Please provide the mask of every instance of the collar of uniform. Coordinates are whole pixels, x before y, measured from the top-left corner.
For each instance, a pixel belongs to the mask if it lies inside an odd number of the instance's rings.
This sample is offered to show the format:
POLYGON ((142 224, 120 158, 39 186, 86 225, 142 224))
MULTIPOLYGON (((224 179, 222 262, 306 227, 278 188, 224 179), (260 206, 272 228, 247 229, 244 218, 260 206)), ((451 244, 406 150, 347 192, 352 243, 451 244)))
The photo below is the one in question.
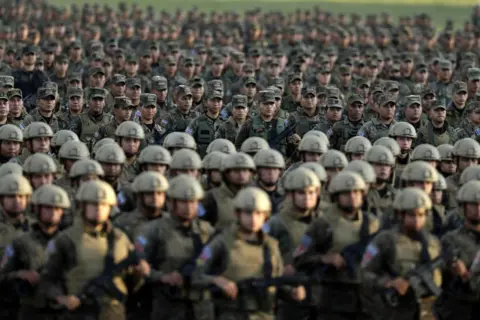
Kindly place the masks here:
POLYGON ((32 226, 32 230, 40 237, 46 240, 49 240, 56 236, 58 234, 59 230, 57 229, 54 233, 50 234, 43 232, 38 222, 35 222, 32 226))
POLYGON ((362 223, 363 217, 362 210, 359 209, 358 211, 355 219, 348 219, 344 218, 338 204, 334 203, 336 204, 332 204, 328 210, 327 208, 326 214, 328 214, 332 217, 336 219, 341 219, 343 218, 344 220, 351 221, 355 223, 360 224, 362 223))
POLYGON ((0 216, 0 223, 4 223, 4 224, 14 226, 16 230, 17 229, 24 227, 24 225, 28 225, 29 223, 28 219, 25 216, 25 214, 23 214, 24 216, 24 220, 19 223, 14 223, 15 221, 6 214, 3 209, 1 209, 0 216))
POLYGON ((312 210, 301 211, 296 208, 291 200, 285 200, 283 204, 280 214, 288 219, 299 220, 304 219, 302 218, 307 218, 312 215, 312 210))
POLYGON ((170 222, 170 225, 174 228, 183 232, 187 234, 191 232, 199 234, 200 232, 197 219, 192 220, 189 226, 185 226, 182 221, 174 216, 169 216, 171 217, 167 218, 170 222))
MULTIPOLYGON (((235 239, 240 239, 246 242, 252 243, 250 242, 252 241, 248 241, 243 238, 238 223, 236 223, 232 225, 232 230, 235 237, 235 239)), ((259 230, 261 231, 258 231, 259 239, 259 243, 257 244, 264 244, 266 235, 265 234, 263 230, 259 230)))
POLYGON ((447 109, 447 113, 456 113, 460 115, 464 115, 463 114, 466 109, 466 105, 462 108, 458 108, 454 102, 455 101, 451 101, 447 109))
POLYGON ((228 187, 223 181, 220 187, 229 197, 234 198, 236 194, 236 192, 235 192, 228 187))
POLYGON ((78 224, 82 227, 83 231, 93 237, 106 237, 106 236, 108 233, 113 231, 113 227, 110 221, 105 222, 101 230, 100 231, 92 230, 92 228, 91 227, 87 225, 82 221, 82 222, 78 224))

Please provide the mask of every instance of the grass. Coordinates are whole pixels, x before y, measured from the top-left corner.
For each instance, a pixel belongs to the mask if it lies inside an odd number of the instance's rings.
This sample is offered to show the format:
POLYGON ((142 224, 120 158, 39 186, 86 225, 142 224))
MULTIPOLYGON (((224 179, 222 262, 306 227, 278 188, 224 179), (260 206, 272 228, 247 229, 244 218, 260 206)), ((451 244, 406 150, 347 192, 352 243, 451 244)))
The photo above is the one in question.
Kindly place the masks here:
MULTIPOLYGON (((158 10, 174 11, 178 8, 188 9, 196 5, 201 11, 210 11, 215 10, 219 11, 234 10, 241 13, 246 10, 258 7, 267 10, 281 10, 286 12, 290 12, 299 9, 306 9, 311 8, 316 5, 325 10, 335 13, 341 12, 346 14, 357 13, 364 15, 385 12, 391 13, 393 17, 397 19, 401 16, 413 15, 423 12, 429 13, 439 29, 443 27, 447 19, 453 20, 457 28, 461 28, 464 22, 469 19, 472 11, 472 6, 477 2, 474 0, 458 0, 454 1, 442 0, 330 0, 326 1, 314 0, 300 0, 296 1, 286 0, 180 0, 176 1, 168 0, 159 1, 149 0, 126 0, 127 3, 137 3, 139 6, 144 7, 151 4, 158 10)), ((77 0, 51 0, 48 2, 62 6, 74 3, 81 6, 81 2, 77 0)), ((122 0, 91 0, 86 2, 104 4, 109 4, 115 7, 122 0)))

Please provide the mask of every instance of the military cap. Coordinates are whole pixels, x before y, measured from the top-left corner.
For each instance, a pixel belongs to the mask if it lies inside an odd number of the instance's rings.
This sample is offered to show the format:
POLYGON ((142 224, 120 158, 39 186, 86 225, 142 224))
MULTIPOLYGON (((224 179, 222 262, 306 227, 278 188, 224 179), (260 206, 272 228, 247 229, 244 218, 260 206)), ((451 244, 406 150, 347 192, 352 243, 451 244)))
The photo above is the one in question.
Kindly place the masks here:
POLYGON ((211 63, 214 64, 223 64, 224 62, 224 60, 223 56, 216 54, 214 54, 211 58, 211 63))
POLYGON ((20 97, 22 100, 23 94, 22 96, 22 91, 20 89, 16 88, 14 89, 10 89, 7 93, 8 98, 9 100, 13 98, 14 97, 20 97))
POLYGON ((434 91, 430 88, 425 88, 422 92, 422 98, 424 98, 428 95, 432 95, 434 96, 436 95, 434 91))
POLYGON ((194 61, 192 57, 185 57, 182 61, 182 65, 185 66, 191 65, 195 65, 194 61))
POLYGON ((331 73, 331 69, 330 69, 329 65, 323 65, 319 67, 318 72, 318 73, 325 74, 329 74, 331 73))
POLYGON ((209 90, 208 94, 207 95, 207 99, 209 100, 214 99, 218 99, 218 98, 223 100, 223 90, 209 90))
POLYGON ((316 88, 312 87, 306 87, 302 88, 302 96, 304 97, 308 95, 309 94, 310 94, 316 97, 316 88))
POLYGON ((145 48, 139 51, 139 57, 151 57, 151 53, 150 48, 145 48))
POLYGON ((248 56, 251 57, 256 57, 261 56, 261 50, 258 48, 253 47, 248 50, 248 56))
POLYGON ((288 81, 290 83, 291 83, 297 80, 303 81, 302 76, 303 75, 295 73, 290 75, 289 74, 288 81))
POLYGON ((98 52, 94 52, 90 55, 89 60, 90 61, 100 61, 104 59, 104 55, 102 53, 98 52))
POLYGON ((89 88, 88 91, 88 99, 101 98, 105 99, 106 95, 106 90, 102 88, 89 88))
POLYGON ((254 84, 256 85, 257 83, 255 77, 251 76, 245 76, 247 77, 243 77, 242 81, 244 86, 247 86, 249 84, 254 84))
POLYGON ((405 98, 406 100, 405 106, 409 107, 410 106, 414 104, 417 104, 421 105, 421 97, 418 95, 410 95, 405 98))
POLYGON ((272 59, 268 61, 268 66, 279 66, 280 64, 278 60, 276 59, 272 59))
POLYGON ((331 46, 327 47, 323 52, 324 53, 328 56, 334 56, 338 54, 338 53, 335 47, 331 46))
POLYGON ((0 100, 9 100, 7 92, 0 92, 0 100))
POLYGON ((31 45, 25 45, 27 46, 23 47, 22 52, 23 55, 31 53, 35 53, 37 52, 37 48, 35 46, 31 45))
POLYGON ((383 93, 385 94, 381 94, 379 98, 379 105, 382 106, 383 106, 391 102, 393 102, 395 105, 397 102, 396 100, 392 95, 388 94, 387 94, 383 93))
POLYGON ((422 62, 415 64, 415 71, 419 72, 421 71, 425 71, 425 73, 428 69, 426 64, 422 62))
POLYGON ((119 96, 114 98, 114 108, 134 108, 133 104, 131 100, 131 99, 125 96, 119 96))
POLYGON ((56 97, 57 91, 55 89, 49 88, 39 88, 38 93, 39 98, 42 99, 51 96, 56 97))
POLYGON ((245 63, 247 64, 244 64, 243 69, 243 71, 248 73, 251 72, 255 72, 255 69, 253 65, 249 63, 245 63))
POLYGON ((127 78, 126 80, 126 84, 127 88, 140 87, 141 89, 141 83, 140 79, 136 78, 127 78))
POLYGON ((192 93, 190 87, 189 87, 185 85, 180 85, 175 88, 175 96, 180 96, 182 97, 190 95, 191 97, 192 93))
POLYGON ((467 109, 468 111, 472 111, 478 108, 480 108, 480 101, 471 101, 471 102, 467 104, 467 109))
POLYGON ((125 62, 128 63, 133 63, 131 62, 138 63, 138 57, 134 54, 127 54, 125 58, 125 62))
POLYGON ((248 103, 248 99, 247 96, 238 94, 239 95, 234 95, 232 98, 232 106, 233 108, 240 107, 240 106, 247 107, 248 103))
POLYGON ((435 103, 431 108, 431 110, 443 109, 446 110, 446 106, 442 103, 439 101, 435 103))
POLYGON ((370 59, 368 60, 367 61, 367 66, 372 69, 378 68, 378 60, 376 59, 370 59))
POLYGON ((329 97, 327 98, 326 107, 329 108, 343 108, 343 107, 342 103, 340 99, 336 97, 329 97))
POLYGON ((69 87, 67 91, 67 94, 68 98, 75 97, 83 97, 84 93, 83 89, 82 88, 74 87, 69 87))
POLYGON ((175 65, 177 64, 177 60, 173 57, 169 56, 165 59, 165 65, 175 65))
POLYGON ((50 81, 47 81, 42 84, 42 88, 53 89, 56 91, 58 90, 58 84, 54 82, 50 81))
POLYGON ((120 74, 114 74, 112 77, 111 82, 115 84, 123 83, 124 85, 126 82, 126 77, 124 75, 120 74))
POLYGON ((405 62, 412 62, 413 60, 412 54, 408 52, 405 52, 401 54, 401 60, 405 62))
POLYGON ((80 74, 76 73, 73 73, 68 76, 68 82, 70 83, 74 81, 82 82, 82 76, 80 74))
POLYGON ((365 102, 363 98, 362 98, 357 94, 352 94, 348 97, 347 101, 348 105, 351 105, 357 102, 364 104, 365 102))
POLYGON ((237 63, 241 63, 245 62, 245 55, 243 53, 239 52, 233 52, 231 56, 233 60, 237 62, 237 63))
POLYGON ((107 58, 106 56, 103 60, 103 66, 109 65, 110 66, 114 65, 113 64, 112 58, 107 56, 107 58))
POLYGON ((351 74, 350 67, 347 65, 343 64, 339 66, 339 73, 343 75, 344 74, 351 74))
POLYGON ((269 80, 269 86, 274 86, 282 89, 285 87, 285 83, 283 78, 279 76, 275 77, 274 77, 270 79, 269 80))
POLYGON ((99 67, 93 67, 95 68, 90 68, 89 71, 89 76, 95 75, 97 74, 101 74, 105 75, 105 70, 103 68, 99 67))
POLYGON ((448 60, 441 60, 440 62, 439 60, 439 65, 440 69, 445 70, 452 70, 452 63, 448 60))
POLYGON ((68 56, 64 54, 62 54, 58 55, 55 59, 55 63, 68 63, 69 61, 69 60, 68 56))
POLYGON ((11 76, 5 75, 1 75, 0 78, 0 83, 2 87, 6 87, 8 86, 13 88, 14 86, 14 78, 11 76))
POLYGON ((385 91, 399 90, 400 86, 399 88, 399 83, 396 81, 387 81, 385 84, 385 91))
POLYGON ((82 44, 79 40, 75 40, 70 44, 70 48, 73 49, 80 49, 82 48, 82 44))
POLYGON ((152 79, 151 86, 152 84, 152 89, 160 91, 169 89, 168 88, 168 82, 166 78, 162 76, 153 76, 152 79))
POLYGON ((456 81, 453 85, 453 87, 452 92, 456 94, 463 92, 466 94, 467 92, 468 94, 467 84, 465 82, 461 81, 456 81))
POLYGON ((395 72, 399 72, 400 70, 400 66, 398 64, 394 63, 393 63, 390 68, 391 71, 395 72))
POLYGON ((205 86, 205 82, 204 79, 198 76, 196 76, 190 81, 190 85, 192 88, 198 86, 205 86))
POLYGON ((207 84, 207 91, 214 91, 212 90, 222 91, 224 90, 224 86, 222 81, 217 79, 212 79, 214 80, 210 80, 207 84))
POLYGON ((142 93, 140 97, 140 104, 143 106, 141 107, 151 106, 155 106, 156 108, 157 102, 157 97, 155 94, 147 93, 142 93))
POLYGON ((467 72, 467 77, 469 81, 476 80, 480 80, 480 68, 469 68, 467 72))
POLYGON ((336 87, 332 86, 328 86, 326 90, 327 98, 333 97, 339 99, 341 94, 340 90, 336 87))
POLYGON ((259 99, 260 103, 276 102, 275 101, 275 93, 272 91, 267 90, 263 90, 259 92, 259 99))

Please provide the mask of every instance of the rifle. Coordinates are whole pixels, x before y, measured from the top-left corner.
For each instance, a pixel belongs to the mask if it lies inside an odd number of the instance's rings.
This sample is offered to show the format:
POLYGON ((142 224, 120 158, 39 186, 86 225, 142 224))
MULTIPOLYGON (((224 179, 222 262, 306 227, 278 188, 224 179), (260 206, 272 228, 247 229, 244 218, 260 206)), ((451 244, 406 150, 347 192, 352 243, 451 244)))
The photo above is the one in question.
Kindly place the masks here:
MULTIPOLYGON (((433 280, 432 273, 435 269, 444 265, 445 261, 443 257, 439 257, 428 263, 423 264, 409 271, 404 278, 409 282, 417 301, 420 301, 422 297, 429 295, 438 296, 441 294, 441 288, 438 287, 433 280)), ((390 307, 397 307, 400 303, 401 298, 398 293, 394 288, 388 288, 383 295, 384 300, 390 307)))
POLYGON ((139 254, 134 250, 129 252, 128 256, 123 260, 118 263, 111 266, 111 268, 106 267, 102 273, 97 277, 88 282, 78 296, 83 306, 89 306, 99 310, 101 306, 102 297, 110 297, 121 302, 125 301, 126 295, 117 288, 113 282, 113 278, 123 272, 127 268, 131 266, 136 265, 140 262, 141 258, 139 254))
MULTIPOLYGON (((295 123, 291 125, 290 125, 280 133, 277 135, 270 134, 269 136, 268 143, 270 147, 270 148, 278 150, 278 146, 282 140, 288 137, 295 129, 298 124, 299 123, 295 123)), ((272 129, 272 133, 273 131, 275 129, 272 129)))

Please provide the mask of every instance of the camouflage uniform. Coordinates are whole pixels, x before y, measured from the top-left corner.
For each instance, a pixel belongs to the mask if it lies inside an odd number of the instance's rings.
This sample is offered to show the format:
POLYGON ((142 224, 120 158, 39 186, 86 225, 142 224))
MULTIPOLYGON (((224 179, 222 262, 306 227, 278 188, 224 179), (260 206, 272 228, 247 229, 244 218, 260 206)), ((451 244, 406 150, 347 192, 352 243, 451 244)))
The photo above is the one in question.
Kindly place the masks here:
MULTIPOLYGON (((19 126, 22 129, 28 126, 30 123, 35 122, 43 122, 49 125, 52 129, 54 133, 60 130, 57 116, 53 113, 52 116, 48 121, 41 115, 39 111, 35 112, 35 113, 27 115, 19 126)), ((41 88, 39 94, 41 97, 52 96, 50 95, 56 96, 56 94, 55 90, 49 89, 41 88)))
MULTIPOLYGON (((231 115, 225 122, 221 124, 216 132, 214 137, 215 139, 219 138, 223 138, 228 140, 234 143, 238 133, 242 125, 243 124, 238 124, 231 115)), ((248 100, 246 96, 242 95, 235 95, 232 99, 231 106, 232 108, 243 107, 247 107, 248 100)))

